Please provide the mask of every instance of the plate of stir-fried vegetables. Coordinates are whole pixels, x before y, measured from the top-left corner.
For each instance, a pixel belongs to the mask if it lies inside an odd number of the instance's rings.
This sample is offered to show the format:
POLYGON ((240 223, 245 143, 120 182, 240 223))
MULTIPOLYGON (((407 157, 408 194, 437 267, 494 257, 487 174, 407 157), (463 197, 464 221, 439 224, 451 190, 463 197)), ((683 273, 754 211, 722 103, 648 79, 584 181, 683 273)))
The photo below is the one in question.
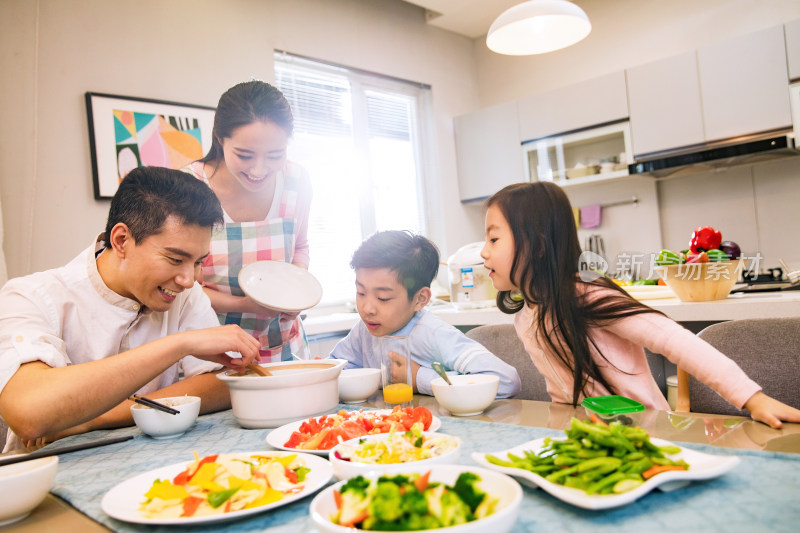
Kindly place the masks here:
POLYGON ((712 455, 677 446, 670 442, 650 437, 646 430, 638 427, 629 427, 616 422, 607 425, 601 421, 584 421, 573 418, 564 438, 547 438, 533 440, 504 451, 487 454, 473 452, 470 457, 480 465, 517 477, 528 486, 541 488, 553 496, 573 505, 594 510, 612 508, 631 503, 656 488, 664 492, 681 488, 693 480, 703 480, 721 476, 739 464, 739 457, 712 455))
POLYGON ((119 484, 109 491, 102 500, 102 510, 112 517, 127 522, 146 524, 185 525, 227 520, 261 512, 290 503, 313 493, 323 487, 332 478, 332 469, 329 462, 318 456, 300 453, 258 451, 218 454, 201 457, 196 453, 193 461, 173 464, 138 475, 119 484))

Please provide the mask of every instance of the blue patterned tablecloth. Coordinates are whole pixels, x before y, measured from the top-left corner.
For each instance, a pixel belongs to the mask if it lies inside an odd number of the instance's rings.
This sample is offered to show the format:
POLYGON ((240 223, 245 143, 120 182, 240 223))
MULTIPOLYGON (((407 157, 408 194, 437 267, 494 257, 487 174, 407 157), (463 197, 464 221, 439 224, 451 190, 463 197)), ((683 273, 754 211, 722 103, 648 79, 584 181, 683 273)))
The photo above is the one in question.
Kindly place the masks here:
MULTIPOLYGON (((709 445, 681 444, 689 448, 712 454, 741 456, 742 462, 734 470, 717 479, 693 483, 682 489, 666 493, 655 491, 627 506, 603 511, 589 511, 563 503, 541 490, 524 487, 524 498, 514 532, 581 532, 660 531, 751 532, 756 531, 795 532, 800 516, 800 455, 714 447, 709 445)), ((155 440, 141 434, 137 428, 98 431, 65 439, 51 446, 65 446, 113 436, 135 435, 135 439, 122 443, 62 455, 52 492, 88 516, 115 531, 249 532, 256 531, 293 532, 316 531, 307 513, 312 496, 271 511, 234 521, 210 524, 206 527, 154 527, 124 523, 111 518, 101 510, 102 496, 117 484, 140 473, 191 458, 194 450, 202 456, 214 453, 271 449, 264 441, 270 430, 246 430, 239 426, 229 411, 199 417, 195 426, 182 437, 169 440, 155 440)), ((503 450, 537 438, 562 435, 562 431, 444 417, 439 432, 459 436, 464 442, 460 461, 466 465, 475 463, 469 458, 472 451, 492 452, 503 450)))

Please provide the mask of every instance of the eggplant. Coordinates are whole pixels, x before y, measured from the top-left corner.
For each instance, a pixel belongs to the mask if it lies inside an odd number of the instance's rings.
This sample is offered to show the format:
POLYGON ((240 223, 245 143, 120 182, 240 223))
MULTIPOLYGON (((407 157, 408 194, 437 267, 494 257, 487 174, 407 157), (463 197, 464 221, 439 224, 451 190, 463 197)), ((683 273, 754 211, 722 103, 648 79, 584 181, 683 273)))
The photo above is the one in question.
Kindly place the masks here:
POLYGON ((723 241, 718 248, 722 251, 731 259, 735 260, 741 258, 741 250, 738 244, 732 241, 723 241))

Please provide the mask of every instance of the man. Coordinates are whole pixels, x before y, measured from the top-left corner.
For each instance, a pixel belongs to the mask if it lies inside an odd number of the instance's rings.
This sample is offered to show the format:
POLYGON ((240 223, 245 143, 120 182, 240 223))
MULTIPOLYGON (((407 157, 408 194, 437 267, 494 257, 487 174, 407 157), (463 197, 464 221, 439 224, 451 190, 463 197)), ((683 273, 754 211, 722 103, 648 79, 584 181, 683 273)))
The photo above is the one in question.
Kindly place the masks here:
POLYGON ((188 394, 202 397, 202 413, 230 407, 228 388, 213 374, 224 365, 240 371, 258 356, 259 342, 235 325, 220 326, 205 294, 195 282, 202 261, 209 251, 212 228, 223 222, 221 206, 208 186, 181 171, 155 167, 140 167, 128 173, 111 202, 105 233, 66 266, 11 280, 0 290, 0 414, 10 428, 6 451, 34 440, 41 442, 91 430, 132 425, 128 397, 136 392, 154 398, 188 394), (233 358, 225 352, 236 352, 242 356, 233 358), (178 380, 181 369, 186 379, 178 380))

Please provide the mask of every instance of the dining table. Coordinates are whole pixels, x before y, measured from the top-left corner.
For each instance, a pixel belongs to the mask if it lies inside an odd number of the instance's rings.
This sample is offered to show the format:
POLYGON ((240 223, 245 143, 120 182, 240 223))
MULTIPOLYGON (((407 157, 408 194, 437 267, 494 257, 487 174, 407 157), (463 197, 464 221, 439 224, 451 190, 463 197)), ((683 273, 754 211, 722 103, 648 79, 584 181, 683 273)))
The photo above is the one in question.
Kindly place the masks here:
MULTIPOLYGON (((800 424, 786 423, 778 430, 747 418, 688 412, 647 410, 643 412, 638 424, 653 436, 705 454, 739 457, 739 465, 720 477, 694 482, 676 491, 653 491, 627 505, 604 510, 589 510, 568 504, 543 491, 523 485, 523 499, 513 531, 530 532, 610 531, 619 532, 699 530, 724 532, 751 531, 794 532, 800 519, 800 424)), ((318 532, 308 510, 314 495, 260 513, 233 520, 187 526, 143 525, 116 520, 102 511, 101 500, 105 494, 120 483, 142 473, 176 463, 192 461, 194 451, 201 456, 218 453, 274 450, 265 440, 272 429, 244 429, 229 410, 200 416, 194 426, 178 438, 157 440, 143 434, 136 426, 76 435, 48 445, 44 449, 87 443, 101 439, 131 435, 132 440, 60 455, 58 470, 50 494, 27 518, 0 529, 5 532, 79 531, 85 533, 111 531, 132 532, 155 531, 206 532, 318 532)), ((590 418, 582 406, 516 399, 497 399, 478 416, 455 417, 439 406, 434 397, 417 395, 406 405, 427 407, 441 422, 440 433, 458 436, 463 443, 459 463, 475 467, 471 452, 496 453, 540 438, 563 436, 573 417, 584 419, 590 418)), ((329 411, 391 408, 378 393, 359 405, 340 404, 329 411)))

